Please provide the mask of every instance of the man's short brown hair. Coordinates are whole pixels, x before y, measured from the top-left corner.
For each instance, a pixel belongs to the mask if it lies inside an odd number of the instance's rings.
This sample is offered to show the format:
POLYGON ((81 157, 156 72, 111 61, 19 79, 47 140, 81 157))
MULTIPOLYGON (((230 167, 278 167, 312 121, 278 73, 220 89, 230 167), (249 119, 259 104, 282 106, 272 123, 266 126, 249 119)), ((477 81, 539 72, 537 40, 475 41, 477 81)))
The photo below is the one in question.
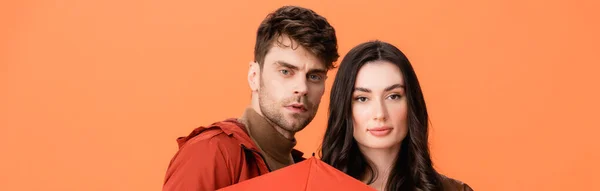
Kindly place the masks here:
POLYGON ((310 9, 294 6, 284 6, 271 13, 263 20, 258 29, 254 53, 254 61, 259 63, 261 70, 264 64, 264 60, 266 55, 276 40, 279 46, 285 47, 279 39, 284 36, 291 38, 292 42, 291 48, 295 48, 293 42, 297 43, 312 53, 324 63, 327 69, 336 68, 333 64, 339 57, 337 46, 337 41, 335 31, 325 18, 319 15, 310 9))

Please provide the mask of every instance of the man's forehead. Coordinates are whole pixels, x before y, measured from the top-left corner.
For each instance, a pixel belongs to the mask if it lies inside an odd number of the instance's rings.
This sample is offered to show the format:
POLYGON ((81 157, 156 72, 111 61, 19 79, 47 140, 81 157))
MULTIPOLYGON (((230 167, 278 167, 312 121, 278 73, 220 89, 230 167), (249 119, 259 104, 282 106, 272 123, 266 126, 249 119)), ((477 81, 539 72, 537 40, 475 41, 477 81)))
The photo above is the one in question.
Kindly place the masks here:
POLYGON ((288 47, 272 46, 266 56, 265 60, 268 64, 283 65, 288 64, 300 68, 308 67, 310 69, 316 69, 328 71, 325 65, 319 58, 309 51, 307 51, 304 47, 300 46, 294 48, 288 47))

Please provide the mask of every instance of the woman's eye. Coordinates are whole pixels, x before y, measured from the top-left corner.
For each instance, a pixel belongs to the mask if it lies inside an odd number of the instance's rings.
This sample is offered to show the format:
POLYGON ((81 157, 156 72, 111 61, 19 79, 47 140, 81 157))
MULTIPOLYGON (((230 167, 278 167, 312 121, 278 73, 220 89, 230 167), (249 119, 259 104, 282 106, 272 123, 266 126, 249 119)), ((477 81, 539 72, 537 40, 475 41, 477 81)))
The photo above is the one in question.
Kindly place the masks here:
POLYGON ((389 98, 393 100, 396 100, 401 98, 401 95, 395 94, 394 95, 390 95, 389 98))
POLYGON ((367 100, 367 98, 365 97, 359 97, 355 98, 356 101, 361 102, 366 102, 367 100))

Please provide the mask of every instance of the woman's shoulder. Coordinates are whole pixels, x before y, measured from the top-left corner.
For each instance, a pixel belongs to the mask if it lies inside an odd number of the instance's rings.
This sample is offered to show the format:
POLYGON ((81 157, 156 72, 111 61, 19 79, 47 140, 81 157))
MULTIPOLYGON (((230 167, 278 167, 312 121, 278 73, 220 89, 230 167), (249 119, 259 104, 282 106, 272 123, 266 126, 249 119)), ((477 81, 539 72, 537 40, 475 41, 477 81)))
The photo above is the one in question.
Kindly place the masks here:
POLYGON ((444 191, 473 191, 473 189, 467 184, 459 180, 448 177, 444 175, 440 174, 440 178, 444 189, 444 191))

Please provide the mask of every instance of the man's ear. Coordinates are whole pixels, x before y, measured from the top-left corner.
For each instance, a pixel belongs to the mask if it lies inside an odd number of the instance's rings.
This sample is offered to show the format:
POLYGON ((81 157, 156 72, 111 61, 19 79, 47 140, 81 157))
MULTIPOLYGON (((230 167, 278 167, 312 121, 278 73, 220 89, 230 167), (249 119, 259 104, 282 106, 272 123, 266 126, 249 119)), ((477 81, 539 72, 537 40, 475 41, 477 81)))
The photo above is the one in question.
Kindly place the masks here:
POLYGON ((252 61, 252 62, 249 63, 248 77, 248 81, 251 91, 258 91, 260 86, 260 67, 257 62, 252 61))

